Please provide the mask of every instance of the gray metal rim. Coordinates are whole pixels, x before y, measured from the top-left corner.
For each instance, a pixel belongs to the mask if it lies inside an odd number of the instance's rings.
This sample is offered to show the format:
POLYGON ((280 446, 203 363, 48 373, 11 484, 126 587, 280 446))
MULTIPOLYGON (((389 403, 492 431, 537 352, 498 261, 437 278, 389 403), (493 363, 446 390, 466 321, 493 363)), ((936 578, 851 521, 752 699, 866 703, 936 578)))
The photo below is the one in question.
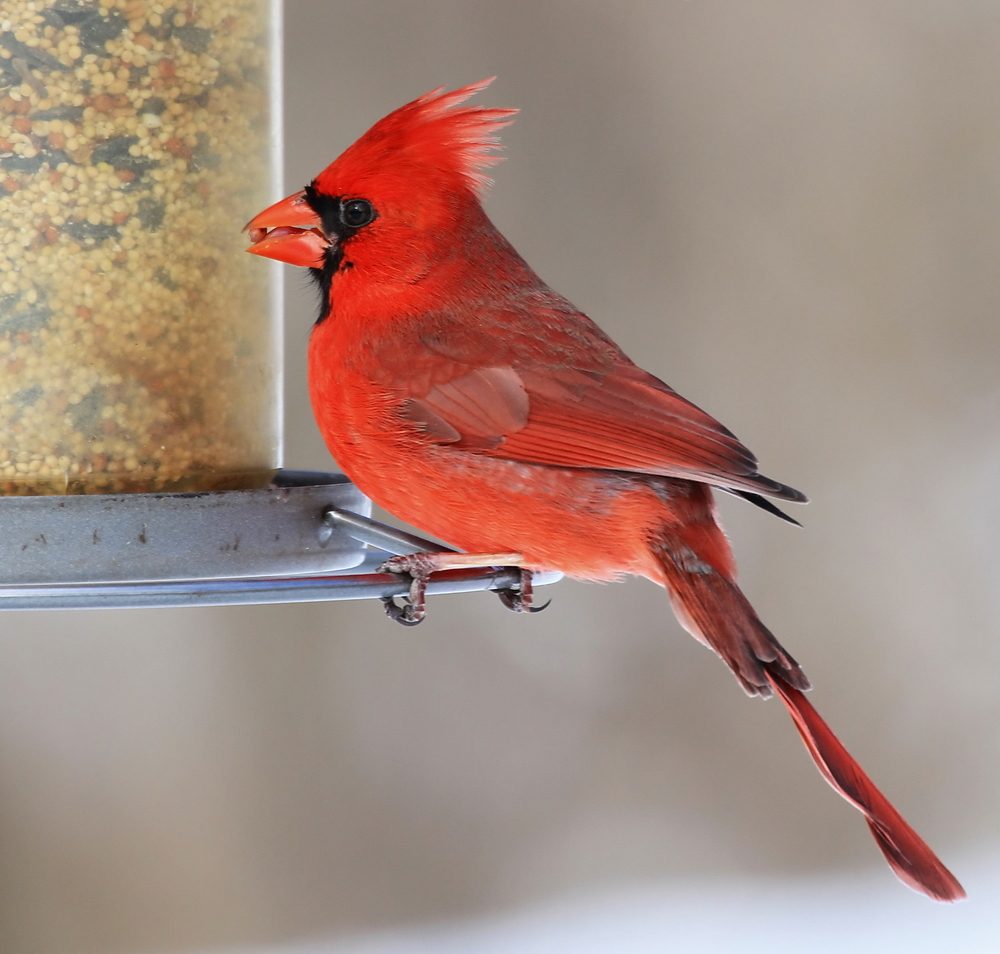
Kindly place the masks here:
MULTIPOLYGON (((0 610, 141 608, 303 602, 403 596, 408 584, 394 575, 377 573, 377 567, 391 554, 448 550, 445 546, 369 519, 371 503, 343 475, 283 470, 268 489, 197 494, 164 494, 75 497, 0 497, 0 610)), ((520 575, 509 567, 445 571, 434 576, 428 587, 429 595, 516 587, 520 575)), ((535 573, 535 586, 560 580, 559 572, 535 573)))

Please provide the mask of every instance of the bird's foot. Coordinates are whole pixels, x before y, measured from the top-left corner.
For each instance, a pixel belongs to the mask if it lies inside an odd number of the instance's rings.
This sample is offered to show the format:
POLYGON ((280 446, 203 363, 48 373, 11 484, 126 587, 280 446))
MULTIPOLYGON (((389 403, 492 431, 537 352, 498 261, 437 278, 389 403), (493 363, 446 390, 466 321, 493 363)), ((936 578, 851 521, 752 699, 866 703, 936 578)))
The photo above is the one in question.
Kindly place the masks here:
POLYGON ((445 554, 418 553, 392 557, 379 566, 378 571, 409 578, 411 584, 400 605, 394 597, 382 597, 385 612, 389 618, 403 625, 414 626, 422 622, 426 614, 426 588, 430 576, 438 567, 434 558, 445 554))
POLYGON ((538 613, 550 606, 551 600, 539 606, 534 606, 533 575, 531 570, 522 567, 516 568, 520 574, 519 583, 515 586, 496 590, 497 595, 505 607, 516 613, 538 613))
MULTIPOLYGON (((443 570, 515 565, 522 561, 523 555, 516 553, 482 554, 468 554, 450 551, 437 553, 425 552, 394 556, 387 560, 378 568, 379 572, 391 574, 410 579, 410 586, 400 605, 393 597, 381 597, 387 616, 403 625, 411 626, 419 624, 426 617, 426 591, 429 578, 432 574, 443 570)), ((524 574, 528 573, 528 586, 529 600, 526 608, 530 611, 530 571, 522 571, 522 578, 518 593, 509 590, 501 591, 501 598, 508 607, 520 611, 525 608, 523 604, 524 574), (518 607, 514 605, 516 600, 520 600, 522 605, 518 607)))

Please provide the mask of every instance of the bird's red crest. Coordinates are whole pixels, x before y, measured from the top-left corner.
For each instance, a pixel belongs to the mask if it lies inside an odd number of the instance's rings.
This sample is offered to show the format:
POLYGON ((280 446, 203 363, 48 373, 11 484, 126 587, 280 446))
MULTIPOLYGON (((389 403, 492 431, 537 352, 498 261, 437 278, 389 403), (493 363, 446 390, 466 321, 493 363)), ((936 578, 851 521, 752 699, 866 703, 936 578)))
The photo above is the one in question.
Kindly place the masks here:
POLYGON ((494 76, 449 92, 440 87, 397 109, 379 121, 317 177, 316 185, 325 191, 336 194, 338 181, 348 180, 356 182, 392 169, 423 172, 445 180, 454 188, 465 188, 478 195, 491 183, 482 170, 501 161, 495 152, 500 146, 498 130, 510 123, 517 110, 511 108, 457 107, 493 82, 494 76))

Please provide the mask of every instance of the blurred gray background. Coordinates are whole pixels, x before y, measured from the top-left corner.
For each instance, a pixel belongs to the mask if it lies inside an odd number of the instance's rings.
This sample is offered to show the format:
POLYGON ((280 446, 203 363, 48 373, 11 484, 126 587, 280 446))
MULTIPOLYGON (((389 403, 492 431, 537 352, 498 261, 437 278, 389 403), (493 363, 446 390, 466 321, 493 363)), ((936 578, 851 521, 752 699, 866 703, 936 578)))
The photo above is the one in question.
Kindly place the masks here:
MULTIPOLYGON (((799 531, 734 500, 721 502, 749 596, 814 680, 813 701, 878 782, 965 883, 973 900, 952 910, 931 905, 894 881, 858 816, 822 784, 779 705, 748 701, 722 665, 678 628, 660 591, 642 580, 601 587, 562 582, 543 616, 516 618, 487 595, 439 598, 418 631, 390 625, 375 604, 3 616, 0 634, 0 949, 5 952, 260 951, 603 951, 800 949, 803 929, 815 949, 997 950, 1000 565, 1000 126, 996 117, 1000 8, 993 0, 813 2, 326 2, 297 0, 286 5, 287 190, 297 189, 379 117, 428 88, 500 75, 480 103, 520 106, 487 207, 496 222, 545 279, 600 322, 634 358, 727 424, 759 454, 763 471, 810 493, 799 531)), ((308 411, 303 362, 314 297, 296 273, 288 277, 286 462, 299 468, 330 466, 308 411)))

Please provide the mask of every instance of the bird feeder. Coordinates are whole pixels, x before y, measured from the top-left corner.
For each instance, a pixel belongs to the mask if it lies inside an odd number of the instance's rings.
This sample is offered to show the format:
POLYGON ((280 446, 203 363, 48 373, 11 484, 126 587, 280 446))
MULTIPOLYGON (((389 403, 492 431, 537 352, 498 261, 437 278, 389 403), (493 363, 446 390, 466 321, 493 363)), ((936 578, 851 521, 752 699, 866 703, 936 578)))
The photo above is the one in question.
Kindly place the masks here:
MULTIPOLYGON (((267 0, 32 0, 0 12, 0 527, 0 606, 7 608, 170 605, 385 597, 406 589, 400 580, 370 571, 388 554, 442 547, 372 522, 369 501, 342 476, 281 470, 281 266, 245 255, 241 223, 281 193, 280 3, 267 0)), ((430 590, 503 588, 517 582, 509 571, 465 571, 443 574, 430 590)))

